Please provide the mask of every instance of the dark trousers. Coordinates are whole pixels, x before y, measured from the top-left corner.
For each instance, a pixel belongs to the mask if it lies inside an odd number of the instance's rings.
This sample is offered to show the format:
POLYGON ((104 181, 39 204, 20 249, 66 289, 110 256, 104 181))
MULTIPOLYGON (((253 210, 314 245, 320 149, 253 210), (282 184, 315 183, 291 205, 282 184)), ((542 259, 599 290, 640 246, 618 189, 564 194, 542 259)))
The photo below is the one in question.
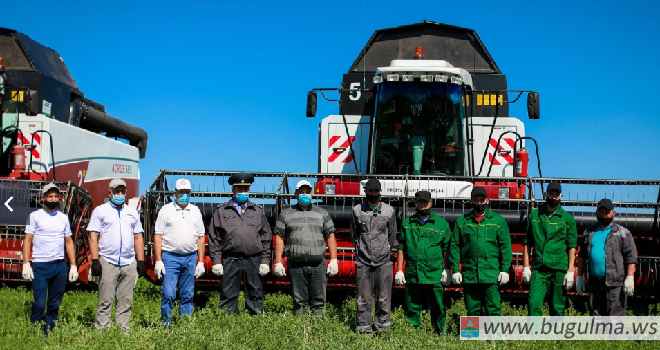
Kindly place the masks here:
POLYGON ((297 263, 291 260, 287 261, 288 272, 291 282, 293 298, 293 313, 296 315, 305 315, 309 307, 314 315, 323 315, 326 298, 327 273, 326 261, 324 260, 315 266, 297 263))
POLYGON ((587 289, 589 293, 588 305, 591 316, 626 316, 627 298, 623 290, 623 286, 607 286, 604 279, 589 278, 587 289))
POLYGON ((55 322, 58 318, 58 311, 65 291, 67 275, 67 264, 62 260, 55 262, 39 262, 33 263, 33 268, 34 278, 32 284, 34 299, 30 321, 34 323, 42 321, 45 313, 45 322, 48 330, 52 330, 55 326, 55 322))
POLYGON ((245 306, 249 313, 254 314, 259 314, 263 312, 263 288, 259 273, 260 258, 258 255, 251 257, 239 257, 223 256, 222 260, 224 272, 221 283, 222 292, 219 305, 220 309, 230 314, 234 314, 238 313, 238 298, 242 279, 244 287, 245 306))
POLYGON ((463 288, 467 316, 501 316, 501 305, 500 294, 498 284, 489 284, 477 283, 473 284, 467 283, 463 285, 463 288))
POLYGON ((375 306, 375 315, 374 324, 377 330, 384 331, 390 326, 391 296, 392 292, 393 272, 392 261, 379 266, 372 266, 366 265, 356 262, 356 287, 357 291, 356 306, 357 311, 356 324, 356 330, 359 332, 372 333, 372 321, 371 312, 374 295, 376 299, 375 306))
POLYGON ((444 332, 446 318, 446 314, 443 300, 444 288, 442 284, 433 285, 431 284, 418 284, 408 283, 405 288, 405 315, 407 320, 416 328, 421 327, 421 313, 424 306, 428 304, 431 317, 431 322, 436 333, 441 334, 444 332))

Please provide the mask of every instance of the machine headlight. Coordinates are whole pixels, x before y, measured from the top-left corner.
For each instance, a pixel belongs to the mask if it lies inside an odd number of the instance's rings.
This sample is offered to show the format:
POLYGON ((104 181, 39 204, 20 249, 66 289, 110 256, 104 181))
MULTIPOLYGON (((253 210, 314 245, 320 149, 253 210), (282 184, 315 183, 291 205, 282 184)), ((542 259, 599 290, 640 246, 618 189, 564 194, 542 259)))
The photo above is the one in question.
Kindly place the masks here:
POLYGON ((391 75, 387 75, 387 81, 390 82, 395 81, 399 81, 399 75, 397 74, 389 74, 391 75))
POLYGON ((499 188, 499 198, 502 199, 509 198, 510 194, 510 188, 506 187, 503 187, 499 188))
POLYGON ((336 186, 335 184, 327 183, 329 184, 325 184, 325 194, 327 194, 334 195, 335 193, 336 186))

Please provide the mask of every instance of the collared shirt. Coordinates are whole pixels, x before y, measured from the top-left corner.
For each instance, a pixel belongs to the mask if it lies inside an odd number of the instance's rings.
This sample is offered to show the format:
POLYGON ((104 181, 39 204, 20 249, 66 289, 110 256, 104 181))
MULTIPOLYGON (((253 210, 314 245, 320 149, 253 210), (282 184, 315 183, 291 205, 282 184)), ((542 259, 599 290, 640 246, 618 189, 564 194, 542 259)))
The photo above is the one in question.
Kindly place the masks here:
POLYGON ((300 205, 296 204, 290 208, 284 209, 276 222, 274 233, 286 239, 285 256, 296 262, 304 264, 317 264, 324 260, 326 251, 325 240, 328 235, 334 233, 336 230, 333 222, 326 210, 315 205, 310 205, 305 211, 300 205))
POLYGON ((386 203, 381 202, 375 210, 370 207, 367 202, 353 206, 353 211, 351 223, 351 234, 352 240, 356 249, 356 262, 363 265, 378 266, 385 264, 391 261, 391 248, 398 246, 397 236, 396 213, 393 207, 386 203))
POLYGON ((242 204, 237 201, 234 199, 232 199, 232 203, 233 205, 236 209, 239 215, 242 216, 244 213, 247 207, 247 202, 242 204))
POLYGON ((523 241, 523 245, 527 245, 533 249, 531 267, 534 270, 541 268, 545 268, 559 270, 568 270, 568 250, 572 248, 577 248, 577 229, 574 217, 560 206, 552 213, 548 213, 546 204, 542 204, 538 209, 534 209, 529 215, 527 219, 527 227, 523 241))
POLYGON ((143 230, 137 210, 127 205, 118 208, 109 202, 107 202, 94 208, 87 230, 91 232, 95 232, 99 233, 99 253, 108 263, 119 266, 125 266, 130 264, 135 260, 134 239, 134 235, 142 234, 143 230))
POLYGON ((162 207, 159 212, 155 225, 155 235, 162 235, 162 251, 178 254, 189 254, 197 251, 197 241, 199 237, 204 237, 205 233, 205 229, 201 213, 197 206, 189 203, 184 209, 174 201, 162 207))
POLYGON ((604 230, 599 227, 594 233, 591 243, 590 258, 589 271, 592 276, 601 278, 605 277, 606 259, 605 244, 608 234, 612 231, 612 226, 607 226, 604 230))
POLYGON ((66 215, 59 210, 52 214, 48 213, 43 208, 31 213, 25 228, 25 233, 34 234, 33 241, 32 262, 47 262, 57 260, 64 259, 64 238, 72 235, 68 218, 66 215))
POLYGON ((448 222, 443 218, 432 212, 422 223, 416 215, 404 220, 398 235, 398 249, 404 252, 406 262, 405 269, 405 275, 407 283, 420 284, 440 284, 443 269, 444 253, 448 251, 450 242, 451 232, 448 222))

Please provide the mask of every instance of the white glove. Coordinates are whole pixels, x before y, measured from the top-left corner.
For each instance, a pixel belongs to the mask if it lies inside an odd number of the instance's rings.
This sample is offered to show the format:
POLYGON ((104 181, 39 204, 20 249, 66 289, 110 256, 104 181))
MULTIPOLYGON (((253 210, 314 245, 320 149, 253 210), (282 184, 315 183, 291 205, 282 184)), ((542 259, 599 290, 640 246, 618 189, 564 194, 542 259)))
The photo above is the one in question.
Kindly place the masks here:
POLYGON ((70 268, 68 276, 69 282, 71 283, 75 282, 78 278, 78 274, 77 267, 76 265, 70 265, 70 268))
POLYGON ((195 278, 198 278, 205 274, 206 272, 204 264, 204 262, 198 262, 195 271, 195 278))
POLYGON ((448 269, 444 269, 441 276, 441 283, 445 286, 449 286, 451 283, 450 278, 449 280, 450 270, 448 269))
POLYGON ((222 276, 223 274, 223 265, 221 264, 216 264, 212 266, 212 273, 218 276, 222 276))
POLYGON ((634 277, 632 276, 628 276, 625 278, 624 285, 624 292, 626 296, 632 296, 634 293, 634 277))
POLYGON ((397 271, 397 272, 394 279, 396 284, 399 285, 405 285, 406 283, 405 276, 403 271, 397 271))
POLYGON ((461 284, 462 282, 462 274, 459 272, 452 274, 452 283, 455 284, 461 284))
POLYGON ((265 264, 260 264, 259 269, 259 275, 263 277, 264 276, 270 272, 270 270, 269 265, 265 264))
POLYGON ((574 272, 568 270, 564 278, 563 284, 565 287, 567 291, 573 288, 575 283, 574 282, 574 272))
POLYGON ((278 277, 281 277, 286 276, 285 268, 284 267, 282 263, 281 262, 275 264, 273 270, 273 274, 278 277))
POLYGON ((331 277, 332 277, 338 274, 338 260, 336 259, 331 259, 330 262, 327 267, 327 274, 331 277))
POLYGON ((531 276, 532 272, 530 267, 523 267, 522 278, 522 282, 526 284, 530 284, 531 280, 531 276))
POLYGON ((585 288, 584 280, 582 276, 578 276, 576 280, 576 284, 575 286, 577 294, 581 296, 584 294, 585 288))
POLYGON ((502 286, 508 283, 509 281, 509 274, 506 272, 500 272, 498 278, 499 285, 502 286))
POLYGON ((156 261, 155 263, 154 270, 155 276, 159 279, 161 279, 166 272, 165 269, 164 265, 162 261, 156 261))
POLYGON ((33 271, 30 264, 28 263, 24 263, 23 265, 22 276, 25 280, 30 281, 31 281, 35 278, 34 277, 33 271))

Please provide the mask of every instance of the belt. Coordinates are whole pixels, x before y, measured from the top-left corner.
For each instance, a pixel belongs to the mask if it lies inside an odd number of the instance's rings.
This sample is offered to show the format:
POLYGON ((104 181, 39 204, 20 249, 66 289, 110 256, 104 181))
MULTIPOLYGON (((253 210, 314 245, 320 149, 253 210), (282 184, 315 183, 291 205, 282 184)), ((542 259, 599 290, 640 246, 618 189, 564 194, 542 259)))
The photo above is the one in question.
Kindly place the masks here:
POLYGON ((48 261, 36 262, 33 263, 37 264, 41 264, 43 263, 48 264, 52 264, 63 263, 66 261, 63 259, 58 259, 56 260, 48 261))
POLYGON ((260 255, 260 253, 255 254, 253 255, 249 255, 242 253, 222 253, 222 258, 230 257, 233 258, 251 258, 256 257, 260 255))
POLYGON ((191 256, 197 254, 197 251, 196 251, 189 253, 182 253, 184 254, 172 252, 166 251, 163 252, 166 253, 182 257, 186 257, 191 256))

